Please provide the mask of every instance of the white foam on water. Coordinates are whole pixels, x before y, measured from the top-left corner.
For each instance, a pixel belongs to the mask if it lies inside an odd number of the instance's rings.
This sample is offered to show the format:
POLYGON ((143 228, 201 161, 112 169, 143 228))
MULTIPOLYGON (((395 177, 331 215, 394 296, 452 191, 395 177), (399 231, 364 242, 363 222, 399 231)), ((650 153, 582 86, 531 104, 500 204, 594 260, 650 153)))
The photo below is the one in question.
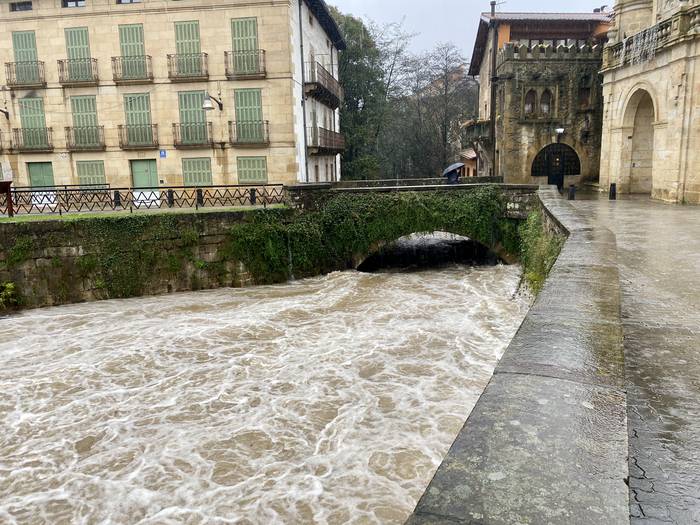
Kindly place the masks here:
POLYGON ((163 297, 93 303, 31 311, 0 320, 0 423, 0 522, 23 524, 149 524, 404 523, 492 374, 494 366, 526 313, 528 302, 514 294, 520 277, 518 267, 456 268, 417 273, 383 274, 339 273, 280 286, 181 294, 163 297))

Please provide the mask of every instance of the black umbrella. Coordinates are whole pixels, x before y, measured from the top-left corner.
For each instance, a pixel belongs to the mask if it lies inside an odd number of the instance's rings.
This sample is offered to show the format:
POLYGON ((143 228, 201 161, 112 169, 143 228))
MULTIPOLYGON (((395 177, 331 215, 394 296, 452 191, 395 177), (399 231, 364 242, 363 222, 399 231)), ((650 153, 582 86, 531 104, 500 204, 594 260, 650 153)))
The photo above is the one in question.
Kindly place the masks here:
POLYGON ((447 175, 464 167, 466 165, 463 163, 455 163, 443 171, 443 177, 447 175))

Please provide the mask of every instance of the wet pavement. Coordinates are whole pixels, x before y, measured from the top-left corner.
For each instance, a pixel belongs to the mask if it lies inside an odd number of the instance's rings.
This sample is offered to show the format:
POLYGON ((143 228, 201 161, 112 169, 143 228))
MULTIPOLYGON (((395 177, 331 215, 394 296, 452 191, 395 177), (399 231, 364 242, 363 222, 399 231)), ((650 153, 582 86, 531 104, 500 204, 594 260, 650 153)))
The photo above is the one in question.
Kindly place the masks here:
POLYGON ((576 208, 594 223, 610 229, 616 234, 622 295, 621 312, 623 326, 628 410, 630 486, 630 511, 632 524, 664 523, 689 524, 700 523, 700 282, 700 207, 669 205, 638 198, 613 202, 601 199, 575 202, 576 208))

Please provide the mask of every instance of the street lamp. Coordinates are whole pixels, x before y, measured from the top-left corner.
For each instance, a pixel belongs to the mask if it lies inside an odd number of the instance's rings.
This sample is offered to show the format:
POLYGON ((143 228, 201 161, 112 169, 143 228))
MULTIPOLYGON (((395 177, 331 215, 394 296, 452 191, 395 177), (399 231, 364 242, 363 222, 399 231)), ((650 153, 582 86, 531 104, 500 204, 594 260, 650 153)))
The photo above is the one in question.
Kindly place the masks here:
POLYGON ((218 98, 214 97, 207 92, 203 101, 202 108, 203 110, 208 111, 214 110, 213 102, 216 102, 218 106, 220 111, 223 111, 223 102, 218 98))
POLYGON ((561 139, 565 132, 565 129, 563 128, 557 128, 555 131, 557 135, 557 143, 561 143, 561 139))

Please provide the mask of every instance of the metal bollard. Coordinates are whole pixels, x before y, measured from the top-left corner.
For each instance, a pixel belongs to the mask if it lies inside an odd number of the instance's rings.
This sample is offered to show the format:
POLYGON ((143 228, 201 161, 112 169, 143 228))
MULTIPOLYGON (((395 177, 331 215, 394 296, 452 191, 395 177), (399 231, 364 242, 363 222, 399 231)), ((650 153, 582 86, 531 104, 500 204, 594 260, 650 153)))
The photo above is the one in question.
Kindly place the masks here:
POLYGON ((121 196, 119 191, 115 189, 114 194, 114 200, 113 198, 114 204, 114 208, 120 208, 122 204, 121 203, 121 196))
POLYGON ((568 195, 568 199, 569 201, 573 201, 576 200, 576 186, 572 184, 569 187, 568 195))
POLYGON ((250 202, 252 206, 255 206, 256 204, 256 190, 255 188, 251 188, 250 191, 250 202))
POLYGON ((204 197, 203 190, 201 189, 197 189, 196 192, 196 205, 197 209, 204 206, 204 197))
POLYGON ((174 205, 174 200, 175 202, 174 196, 174 192, 172 189, 168 189, 167 192, 167 199, 168 205, 171 209, 174 205))
POLYGON ((616 200, 617 198, 616 183, 612 183, 610 184, 609 193, 609 200, 616 200))

